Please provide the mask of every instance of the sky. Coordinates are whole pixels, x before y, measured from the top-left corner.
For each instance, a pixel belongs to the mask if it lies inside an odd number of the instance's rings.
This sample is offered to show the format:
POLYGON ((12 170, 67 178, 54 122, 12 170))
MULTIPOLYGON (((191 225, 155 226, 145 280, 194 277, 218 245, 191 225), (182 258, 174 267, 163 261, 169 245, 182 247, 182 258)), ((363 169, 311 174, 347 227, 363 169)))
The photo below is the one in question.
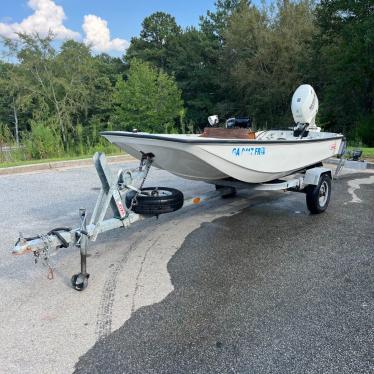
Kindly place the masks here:
POLYGON ((180 26, 184 27, 192 25, 198 25, 200 15, 204 15, 208 9, 214 10, 214 0, 84 0, 0 0, 0 36, 16 38, 16 32, 24 32, 28 33, 37 32, 44 36, 50 28, 55 34, 57 40, 75 39, 91 45, 94 52, 99 53, 104 52, 113 55, 120 55, 124 53, 129 44, 131 37, 139 35, 143 19, 156 11, 161 11, 172 14, 180 26))

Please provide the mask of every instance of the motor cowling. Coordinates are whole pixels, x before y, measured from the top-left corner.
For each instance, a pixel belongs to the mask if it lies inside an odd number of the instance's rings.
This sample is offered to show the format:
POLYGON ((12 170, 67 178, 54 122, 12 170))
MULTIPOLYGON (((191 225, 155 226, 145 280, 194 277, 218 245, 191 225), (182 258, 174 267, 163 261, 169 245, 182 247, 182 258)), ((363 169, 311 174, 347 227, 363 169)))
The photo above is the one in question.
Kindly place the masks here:
POLYGON ((294 120, 296 124, 308 125, 308 130, 313 130, 318 131, 315 121, 319 106, 318 98, 312 86, 305 84, 298 87, 294 93, 292 100, 291 107, 294 120))

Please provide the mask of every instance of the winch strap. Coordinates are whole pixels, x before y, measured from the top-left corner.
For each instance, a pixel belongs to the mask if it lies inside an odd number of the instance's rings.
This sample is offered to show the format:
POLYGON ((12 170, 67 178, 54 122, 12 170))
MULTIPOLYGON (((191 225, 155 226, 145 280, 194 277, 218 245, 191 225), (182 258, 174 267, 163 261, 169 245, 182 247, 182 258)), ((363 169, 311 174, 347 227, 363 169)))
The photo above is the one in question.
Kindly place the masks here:
POLYGON ((65 248, 68 248, 69 246, 69 244, 63 237, 60 233, 59 231, 64 231, 68 232, 71 231, 71 228, 61 227, 63 228, 56 228, 50 231, 49 231, 47 235, 54 235, 58 238, 61 243, 60 249, 61 247, 65 248))

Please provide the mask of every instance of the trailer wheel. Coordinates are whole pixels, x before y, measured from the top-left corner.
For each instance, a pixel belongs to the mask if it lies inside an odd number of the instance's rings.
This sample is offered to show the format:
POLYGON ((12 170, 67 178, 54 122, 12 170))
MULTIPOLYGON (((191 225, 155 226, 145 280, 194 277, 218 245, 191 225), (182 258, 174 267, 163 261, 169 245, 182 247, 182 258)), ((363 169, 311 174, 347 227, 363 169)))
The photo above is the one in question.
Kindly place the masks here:
POLYGON ((327 174, 322 174, 320 178, 319 182, 317 186, 310 185, 306 187, 306 200, 307 206, 309 210, 312 214, 318 214, 324 212, 327 208, 330 200, 331 194, 331 177, 327 174))
MULTIPOLYGON (((145 215, 158 215, 173 212, 181 208, 184 202, 184 197, 182 192, 174 188, 162 187, 149 187, 141 189, 142 193, 137 196, 135 204, 132 207, 132 211, 138 214, 145 215)), ((129 191, 126 195, 125 201, 127 208, 131 208, 132 202, 136 195, 136 191, 129 191)))

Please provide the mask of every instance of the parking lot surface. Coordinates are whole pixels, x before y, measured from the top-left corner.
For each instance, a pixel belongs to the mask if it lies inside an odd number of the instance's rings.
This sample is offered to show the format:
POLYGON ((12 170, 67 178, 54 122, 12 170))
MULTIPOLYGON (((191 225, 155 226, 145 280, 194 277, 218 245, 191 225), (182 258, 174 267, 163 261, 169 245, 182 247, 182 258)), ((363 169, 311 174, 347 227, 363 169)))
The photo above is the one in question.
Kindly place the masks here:
MULTIPOLYGON (((92 167, 0 177, 1 194, 0 215, 1 248, 0 279, 0 372, 47 373, 172 373, 368 373, 374 370, 373 352, 374 248, 373 231, 374 175, 369 173, 348 173, 333 183, 333 197, 325 214, 313 216, 308 213, 303 193, 241 193, 234 199, 220 200, 136 224, 126 231, 120 230, 102 235, 90 248, 88 264, 91 275, 88 289, 80 293, 70 289, 70 276, 79 270, 79 254, 75 248, 64 249, 52 259, 55 269, 55 279, 48 281, 46 267, 33 264, 32 256, 12 257, 8 252, 21 229, 26 235, 44 232, 54 227, 78 225, 78 207, 93 208, 99 183, 92 167)), ((148 185, 172 186, 184 190, 186 197, 213 189, 207 184, 185 181, 157 169, 151 172, 148 185)))

